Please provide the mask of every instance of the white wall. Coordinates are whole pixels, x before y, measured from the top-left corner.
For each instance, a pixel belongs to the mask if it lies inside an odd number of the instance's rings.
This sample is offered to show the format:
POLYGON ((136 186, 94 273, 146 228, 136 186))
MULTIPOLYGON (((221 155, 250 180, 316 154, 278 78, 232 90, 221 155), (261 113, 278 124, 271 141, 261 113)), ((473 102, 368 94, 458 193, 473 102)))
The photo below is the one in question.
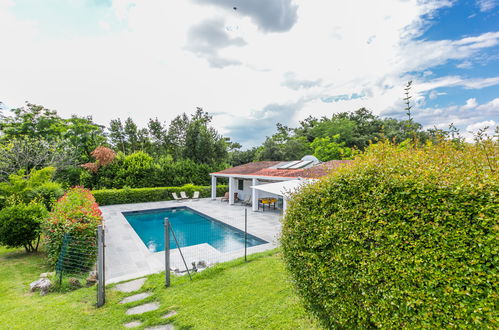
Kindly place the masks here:
POLYGON ((251 198, 251 190, 250 186, 252 185, 252 180, 244 180, 243 185, 243 190, 239 190, 238 187, 239 183, 238 182, 239 179, 236 179, 234 192, 237 192, 238 194, 239 199, 246 200, 250 198, 251 198))

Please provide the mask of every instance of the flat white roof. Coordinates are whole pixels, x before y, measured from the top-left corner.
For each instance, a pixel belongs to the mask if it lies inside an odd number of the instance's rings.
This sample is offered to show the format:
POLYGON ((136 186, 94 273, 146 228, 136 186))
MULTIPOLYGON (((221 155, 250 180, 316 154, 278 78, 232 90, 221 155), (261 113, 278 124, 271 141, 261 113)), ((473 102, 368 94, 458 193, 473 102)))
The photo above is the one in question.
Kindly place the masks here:
POLYGON ((302 186, 307 184, 313 182, 312 180, 302 180, 296 179, 294 180, 285 181, 252 186, 251 188, 262 191, 282 196, 287 196, 301 188, 302 186))

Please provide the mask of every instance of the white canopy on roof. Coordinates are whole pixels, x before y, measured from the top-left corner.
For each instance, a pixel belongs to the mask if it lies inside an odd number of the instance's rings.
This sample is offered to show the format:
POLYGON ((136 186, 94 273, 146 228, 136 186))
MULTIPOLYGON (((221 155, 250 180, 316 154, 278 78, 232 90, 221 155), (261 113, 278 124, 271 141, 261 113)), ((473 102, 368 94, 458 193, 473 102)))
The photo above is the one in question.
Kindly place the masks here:
POLYGON ((299 189, 304 185, 311 181, 309 180, 297 179, 295 180, 284 181, 252 186, 251 188, 273 194, 278 195, 285 197, 299 189))

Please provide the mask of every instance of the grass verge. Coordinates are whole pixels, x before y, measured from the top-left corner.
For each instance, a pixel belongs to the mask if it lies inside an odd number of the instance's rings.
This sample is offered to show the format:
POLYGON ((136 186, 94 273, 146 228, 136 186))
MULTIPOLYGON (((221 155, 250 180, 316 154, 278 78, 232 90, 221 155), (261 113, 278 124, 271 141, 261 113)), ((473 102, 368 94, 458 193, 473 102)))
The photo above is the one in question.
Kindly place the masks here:
POLYGON ((178 314, 167 320, 178 329, 240 329, 249 328, 272 329, 313 329, 318 327, 314 320, 309 319, 288 281, 279 252, 273 251, 251 256, 247 263, 240 259, 219 265, 194 275, 192 283, 187 277, 172 277, 172 286, 168 289, 164 287, 164 274, 150 275, 141 291, 149 291, 154 294, 144 301, 123 305, 117 303, 123 298, 132 294, 123 294, 107 288, 107 304, 101 308, 95 308, 95 288, 85 288, 66 293, 51 293, 43 297, 28 292, 29 283, 37 279, 41 272, 49 271, 44 261, 45 257, 42 253, 26 254, 21 250, 0 248, 0 328, 17 329, 121 329, 124 323, 134 320, 140 320, 144 323, 139 329, 149 326, 167 323, 161 316, 174 309, 178 314), (136 316, 126 316, 125 312, 128 308, 150 301, 160 301, 161 309, 136 316))

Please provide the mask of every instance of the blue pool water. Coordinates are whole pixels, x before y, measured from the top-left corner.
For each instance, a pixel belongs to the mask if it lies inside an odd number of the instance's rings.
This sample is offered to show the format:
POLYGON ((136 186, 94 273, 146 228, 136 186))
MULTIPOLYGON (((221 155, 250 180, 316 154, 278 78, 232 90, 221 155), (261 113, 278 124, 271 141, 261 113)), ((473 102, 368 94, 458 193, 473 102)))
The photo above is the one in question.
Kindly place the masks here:
MULTIPOLYGON (((164 251, 164 218, 168 217, 180 246, 185 247, 205 243, 209 244, 221 252, 229 252, 244 248, 244 232, 202 214, 186 207, 141 211, 125 212, 122 213, 141 239, 151 252, 164 251)), ((247 236, 247 247, 250 247, 267 243, 267 242, 249 234, 247 236)), ((170 232, 170 248, 173 249, 177 248, 172 234, 170 232)))

